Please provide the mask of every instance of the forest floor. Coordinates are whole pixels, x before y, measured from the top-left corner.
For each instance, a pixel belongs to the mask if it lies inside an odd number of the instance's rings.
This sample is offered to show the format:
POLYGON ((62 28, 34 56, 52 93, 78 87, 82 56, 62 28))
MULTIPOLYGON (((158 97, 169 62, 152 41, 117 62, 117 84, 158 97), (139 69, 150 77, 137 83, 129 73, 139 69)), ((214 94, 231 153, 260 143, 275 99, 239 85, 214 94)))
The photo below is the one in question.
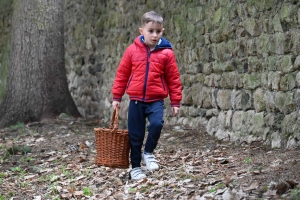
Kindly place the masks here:
POLYGON ((96 154, 94 130, 95 127, 104 127, 96 121, 72 120, 56 120, 45 123, 19 124, 0 130, 0 200, 5 199, 21 200, 26 199, 157 199, 221 199, 225 200, 248 199, 300 199, 300 149, 271 149, 258 142, 250 144, 237 144, 226 141, 220 141, 210 136, 201 129, 195 130, 179 126, 165 126, 155 154, 160 163, 160 171, 147 172, 147 178, 139 181, 133 181, 129 179, 129 169, 115 169, 94 164, 96 154))

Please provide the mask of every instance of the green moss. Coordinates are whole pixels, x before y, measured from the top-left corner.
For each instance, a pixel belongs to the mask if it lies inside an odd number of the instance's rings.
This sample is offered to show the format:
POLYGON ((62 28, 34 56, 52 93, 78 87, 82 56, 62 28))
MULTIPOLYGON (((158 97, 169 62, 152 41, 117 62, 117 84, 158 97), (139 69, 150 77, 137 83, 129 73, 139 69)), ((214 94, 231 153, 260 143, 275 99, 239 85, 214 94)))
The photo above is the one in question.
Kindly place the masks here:
POLYGON ((214 26, 213 28, 212 23, 210 19, 206 19, 205 21, 204 19, 205 33, 209 33, 214 30, 214 26))
POLYGON ((222 36, 224 39, 229 37, 231 32, 232 32, 232 28, 231 27, 232 25, 230 21, 226 18, 224 19, 226 20, 222 20, 220 24, 220 32, 222 36))
POLYGON ((193 34, 195 30, 195 28, 194 24, 190 23, 188 24, 187 25, 187 31, 191 34, 193 34))
POLYGON ((284 106, 284 102, 285 104, 286 97, 284 92, 277 92, 276 95, 275 100, 275 104, 277 108, 282 109, 284 106))
POLYGON ((189 19, 194 21, 195 23, 204 19, 204 15, 203 8, 201 6, 197 6, 195 7, 190 7, 188 10, 188 17, 189 19))
POLYGON ((82 24, 78 24, 75 29, 74 35, 77 43, 78 45, 81 44, 82 36, 82 35, 84 31, 83 32, 83 28, 82 24))
POLYGON ((280 12, 281 18, 282 19, 284 20, 288 18, 291 14, 291 10, 292 10, 289 4, 283 4, 283 5, 280 12))
POLYGON ((221 74, 224 70, 224 64, 222 63, 215 63, 213 66, 213 72, 219 74, 221 74))
POLYGON ((217 25, 219 24, 222 18, 222 8, 219 8, 215 13, 212 20, 212 24, 217 25))
POLYGON ((157 1, 146 1, 146 4, 149 10, 154 10, 157 6, 158 5, 159 5, 157 1))
POLYGON ((180 35, 182 36, 180 37, 188 36, 186 35, 187 31, 186 24, 186 19, 181 16, 183 15, 175 15, 173 21, 174 19, 175 30, 179 36, 180 35))
POLYGON ((259 127, 263 127, 264 125, 264 116, 263 112, 259 112, 261 113, 256 113, 253 117, 253 124, 257 127, 255 128, 259 127))
POLYGON ((7 11, 7 9, 11 7, 13 0, 0 0, 0 11, 7 11))
POLYGON ((1 102, 5 93, 6 87, 7 72, 8 70, 9 59, 10 39, 11 35, 6 33, 10 33, 11 27, 9 27, 7 22, 8 22, 12 15, 12 12, 13 0, 0 0, 0 17, 3 21, 3 23, 0 23, 0 74, 0 102, 1 102))
POLYGON ((294 132, 294 128, 296 124, 297 126, 297 115, 295 111, 294 113, 292 113, 288 115, 286 115, 282 121, 282 131, 285 132, 285 136, 287 136, 287 138, 294 132))
POLYGON ((10 35, 7 35, 7 36, 3 38, 6 43, 1 47, 1 45, 0 48, 2 48, 0 51, 4 52, 0 58, 0 81, 0 103, 5 93, 6 85, 7 74, 8 70, 9 58, 10 39, 10 35))
POLYGON ((39 31, 40 29, 40 31, 45 29, 46 28, 44 23, 40 22, 36 22, 36 24, 39 31))
POLYGON ((104 28, 105 21, 103 17, 101 17, 101 19, 100 17, 96 23, 96 30, 97 32, 101 32, 105 29, 104 28))
POLYGON ((261 85, 261 74, 257 73, 254 73, 250 74, 246 74, 244 77, 244 84, 245 88, 250 89, 255 89, 261 85))

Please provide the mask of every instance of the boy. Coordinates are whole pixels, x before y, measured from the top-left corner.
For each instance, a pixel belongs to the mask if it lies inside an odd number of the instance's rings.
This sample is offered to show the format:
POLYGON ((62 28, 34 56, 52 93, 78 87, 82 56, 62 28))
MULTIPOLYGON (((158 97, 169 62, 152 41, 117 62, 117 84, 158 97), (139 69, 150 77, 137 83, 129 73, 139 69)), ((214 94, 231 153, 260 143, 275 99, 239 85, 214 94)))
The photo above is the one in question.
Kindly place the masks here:
POLYGON ((142 26, 139 29, 140 34, 126 50, 117 69, 116 75, 112 89, 113 99, 113 108, 120 107, 120 103, 125 90, 130 98, 128 113, 128 127, 131 149, 130 157, 132 166, 130 174, 132 180, 137 180, 147 177, 141 168, 141 164, 142 156, 147 169, 151 171, 160 169, 153 152, 157 145, 161 132, 164 123, 163 118, 164 103, 163 99, 169 95, 171 103, 172 115, 175 116, 179 113, 180 102, 182 98, 180 76, 176 62, 175 56, 172 50, 172 46, 162 35, 164 30, 163 25, 163 18, 153 10, 144 14, 141 19, 142 26), (148 132, 148 136, 145 144, 145 148, 143 154, 141 150, 145 134, 146 117, 149 121, 148 132))

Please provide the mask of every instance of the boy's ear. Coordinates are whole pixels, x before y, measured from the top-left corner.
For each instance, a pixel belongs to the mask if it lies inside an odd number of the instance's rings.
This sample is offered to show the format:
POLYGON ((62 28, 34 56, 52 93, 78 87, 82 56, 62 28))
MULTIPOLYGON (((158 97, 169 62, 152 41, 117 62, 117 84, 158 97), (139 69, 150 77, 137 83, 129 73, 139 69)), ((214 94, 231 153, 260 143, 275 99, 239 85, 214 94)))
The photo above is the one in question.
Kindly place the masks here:
POLYGON ((162 30, 162 34, 164 31, 164 27, 162 30))
POLYGON ((143 29, 141 28, 139 28, 139 31, 142 36, 143 34, 143 29))

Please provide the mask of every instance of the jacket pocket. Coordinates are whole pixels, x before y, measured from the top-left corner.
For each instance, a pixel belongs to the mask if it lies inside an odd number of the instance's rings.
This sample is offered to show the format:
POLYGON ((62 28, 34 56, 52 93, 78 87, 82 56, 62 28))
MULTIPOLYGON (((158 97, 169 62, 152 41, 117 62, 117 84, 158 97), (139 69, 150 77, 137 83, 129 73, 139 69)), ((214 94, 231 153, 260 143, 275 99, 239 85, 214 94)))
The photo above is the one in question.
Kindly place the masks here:
POLYGON ((166 90, 165 87, 164 81, 161 75, 160 77, 161 81, 163 90, 165 91, 166 90))
POLYGON ((126 87, 126 91, 127 90, 129 86, 131 81, 133 78, 134 74, 132 74, 131 77, 130 77, 126 87))

